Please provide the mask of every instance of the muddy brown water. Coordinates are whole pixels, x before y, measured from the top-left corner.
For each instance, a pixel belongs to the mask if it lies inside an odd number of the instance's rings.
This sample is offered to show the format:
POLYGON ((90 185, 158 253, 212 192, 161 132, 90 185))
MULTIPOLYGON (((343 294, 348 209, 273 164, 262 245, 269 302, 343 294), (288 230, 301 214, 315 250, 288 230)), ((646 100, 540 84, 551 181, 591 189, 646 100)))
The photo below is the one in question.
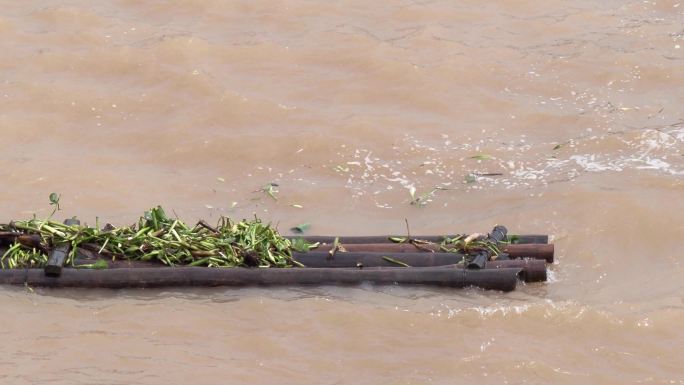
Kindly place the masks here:
POLYGON ((130 224, 149 206, 160 204, 187 220, 260 216, 284 230, 306 221, 312 234, 403 234, 405 217, 416 234, 486 231, 498 222, 517 232, 552 234, 558 252, 549 283, 524 285, 512 293, 386 286, 97 291, 0 288, 0 381, 4 383, 396 384, 517 383, 684 384, 684 277, 682 244, 684 216, 684 4, 678 0, 650 1, 303 1, 75 1, 0 1, 0 214, 4 220, 49 215, 48 193, 61 193, 60 218, 75 215, 92 225, 96 216, 116 224, 130 224), (279 184, 278 202, 255 190, 269 183, 279 184), (409 205, 413 191, 425 205, 409 205))

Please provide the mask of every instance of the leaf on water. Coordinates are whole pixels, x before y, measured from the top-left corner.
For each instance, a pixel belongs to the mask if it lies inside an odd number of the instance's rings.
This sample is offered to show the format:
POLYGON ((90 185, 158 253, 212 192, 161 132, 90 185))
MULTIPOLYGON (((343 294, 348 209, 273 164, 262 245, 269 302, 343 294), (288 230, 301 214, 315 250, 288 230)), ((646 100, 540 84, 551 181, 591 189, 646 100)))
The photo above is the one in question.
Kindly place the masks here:
POLYGON ((216 179, 220 182, 225 182, 225 179, 222 177, 217 177, 216 179))
POLYGON ((430 191, 415 198, 409 204, 414 205, 423 206, 427 204, 433 196, 435 192, 439 190, 439 188, 435 188, 430 191))
POLYGON ((271 198, 276 201, 278 201, 277 194, 279 192, 277 188, 279 185, 275 183, 271 182, 260 189, 259 191, 261 191, 268 195, 271 198))
POLYGON ((465 183, 469 183, 468 184, 477 182, 477 177, 471 173, 469 174, 467 174, 464 178, 465 183))
POLYGON ((563 147, 563 144, 558 144, 554 146, 553 149, 553 150, 557 150, 563 147))
POLYGON ((298 204, 293 204, 290 206, 301 209, 304 207, 302 205, 298 204))
POLYGON ((470 159, 483 160, 487 160, 492 158, 493 157, 487 154, 480 154, 470 157, 470 159))
POLYGON ((304 224, 301 224, 291 228, 290 230, 295 233, 301 234, 308 230, 311 226, 311 225, 307 223, 302 223, 304 224))

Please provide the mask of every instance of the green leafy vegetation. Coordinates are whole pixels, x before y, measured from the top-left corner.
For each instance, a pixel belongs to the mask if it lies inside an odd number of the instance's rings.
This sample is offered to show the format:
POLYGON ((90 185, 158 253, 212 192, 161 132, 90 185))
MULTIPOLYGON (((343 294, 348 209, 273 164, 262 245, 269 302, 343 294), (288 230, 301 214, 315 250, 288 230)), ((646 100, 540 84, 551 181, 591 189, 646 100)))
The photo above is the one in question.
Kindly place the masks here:
POLYGON ((235 222, 222 216, 215 227, 202 220, 192 227, 180 220, 168 217, 162 207, 158 206, 144 213, 135 225, 118 227, 107 224, 104 228, 83 226, 70 226, 48 219, 34 219, 13 222, 0 226, 1 239, 10 244, 0 258, 0 267, 8 268, 45 267, 48 259, 46 251, 58 244, 67 243, 72 247, 65 264, 83 268, 107 268, 106 261, 89 264, 74 264, 79 251, 83 249, 98 253, 100 257, 111 260, 122 259, 126 260, 155 262, 170 266, 181 265, 189 266, 230 267, 246 266, 255 267, 289 267, 297 264, 292 258, 292 251, 309 249, 309 245, 303 240, 291 241, 282 236, 268 224, 264 224, 257 218, 235 222))

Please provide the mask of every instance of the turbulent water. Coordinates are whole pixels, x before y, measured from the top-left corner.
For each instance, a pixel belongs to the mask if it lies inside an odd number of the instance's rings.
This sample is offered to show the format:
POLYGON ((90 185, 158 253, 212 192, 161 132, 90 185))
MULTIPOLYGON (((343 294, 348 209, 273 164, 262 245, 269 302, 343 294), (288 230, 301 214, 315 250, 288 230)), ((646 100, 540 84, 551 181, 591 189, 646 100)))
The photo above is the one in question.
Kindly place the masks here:
POLYGON ((404 234, 406 217, 414 234, 488 231, 495 224, 506 224, 512 233, 549 233, 558 252, 549 283, 524 285, 511 293, 387 286, 248 289, 108 291, 0 289, 0 382, 5 383, 396 384, 519 383, 684 384, 684 276, 682 244, 684 216, 684 3, 677 1, 306 1, 194 1, 150 2, 122 1, 0 1, 0 220, 50 215, 49 193, 61 193, 59 219, 75 215, 87 222, 133 223, 144 210, 159 203, 185 220, 260 216, 285 232, 296 224, 311 223, 310 234, 404 234), (278 183, 277 202, 259 189, 270 183, 278 183))

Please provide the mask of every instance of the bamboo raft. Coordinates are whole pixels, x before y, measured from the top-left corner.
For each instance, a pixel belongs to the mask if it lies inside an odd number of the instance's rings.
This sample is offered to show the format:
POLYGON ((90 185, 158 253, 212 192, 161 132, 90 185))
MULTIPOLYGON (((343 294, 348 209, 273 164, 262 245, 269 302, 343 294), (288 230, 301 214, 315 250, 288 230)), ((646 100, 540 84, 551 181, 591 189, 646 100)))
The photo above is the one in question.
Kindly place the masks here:
MULTIPOLYGON (((285 237, 291 240, 299 238, 316 246, 307 252, 292 252, 292 260, 300 267, 280 268, 235 267, 231 268, 178 266, 166 266, 157 261, 117 259, 102 251, 99 245, 80 244, 71 264, 64 264, 70 251, 68 244, 58 244, 44 250, 50 258, 44 268, 3 268, 0 272, 0 284, 23 285, 43 287, 128 288, 145 288, 178 286, 191 287, 204 286, 349 285, 362 283, 441 286, 457 288, 474 287, 490 290, 510 291, 515 289, 519 281, 530 282, 542 282, 547 280, 547 264, 554 262, 554 245, 548 243, 547 235, 524 235, 508 238, 506 227, 496 226, 485 238, 499 246, 500 254, 485 249, 466 254, 445 250, 440 244, 443 240, 457 236, 425 236, 407 237, 383 236, 348 237, 317 236, 285 237), (76 267, 105 260, 106 269, 81 269, 76 267)), ((44 247, 39 236, 14 232, 0 233, 0 256, 14 243, 36 247, 44 247)), ((65 225, 79 225, 77 220, 66 220, 65 225)))

